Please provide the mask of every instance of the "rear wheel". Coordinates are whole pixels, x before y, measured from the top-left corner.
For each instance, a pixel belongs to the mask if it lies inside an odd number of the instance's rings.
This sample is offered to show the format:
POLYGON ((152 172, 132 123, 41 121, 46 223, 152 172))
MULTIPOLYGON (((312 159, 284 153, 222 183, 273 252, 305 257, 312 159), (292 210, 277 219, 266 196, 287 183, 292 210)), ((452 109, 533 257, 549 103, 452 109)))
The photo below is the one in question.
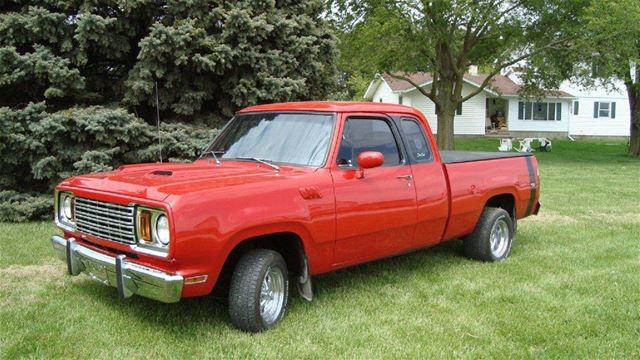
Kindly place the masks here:
POLYGON ((513 222, 508 212, 501 208, 486 207, 484 210, 473 232, 464 241, 464 246, 466 255, 471 258, 484 261, 499 261, 507 258, 510 252, 513 239, 515 235, 515 230, 513 222))
POLYGON ((285 261, 278 252, 266 249, 257 249, 249 252, 240 259, 233 273, 229 293, 229 313, 233 324, 240 329, 249 332, 258 332, 272 328, 282 319, 286 311, 289 289, 288 273, 285 261))

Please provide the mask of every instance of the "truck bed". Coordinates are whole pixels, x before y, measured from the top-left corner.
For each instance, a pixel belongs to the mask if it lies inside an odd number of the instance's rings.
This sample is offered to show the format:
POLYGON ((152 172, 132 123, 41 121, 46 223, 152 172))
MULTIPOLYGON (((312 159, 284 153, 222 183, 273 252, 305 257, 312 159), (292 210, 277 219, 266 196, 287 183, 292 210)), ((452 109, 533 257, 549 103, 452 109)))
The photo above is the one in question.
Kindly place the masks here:
POLYGON ((460 151, 440 151, 441 159, 444 164, 458 163, 479 161, 488 160, 521 157, 532 156, 531 153, 500 152, 482 152, 460 151))
POLYGON ((534 209, 537 196, 537 186, 531 187, 537 183, 536 162, 535 156, 529 153, 456 152, 444 151, 440 153, 449 180, 451 205, 450 214, 450 225, 447 229, 444 239, 450 239, 469 234, 473 229, 481 214, 487 200, 495 195, 505 193, 511 193, 518 218, 530 215, 534 209))

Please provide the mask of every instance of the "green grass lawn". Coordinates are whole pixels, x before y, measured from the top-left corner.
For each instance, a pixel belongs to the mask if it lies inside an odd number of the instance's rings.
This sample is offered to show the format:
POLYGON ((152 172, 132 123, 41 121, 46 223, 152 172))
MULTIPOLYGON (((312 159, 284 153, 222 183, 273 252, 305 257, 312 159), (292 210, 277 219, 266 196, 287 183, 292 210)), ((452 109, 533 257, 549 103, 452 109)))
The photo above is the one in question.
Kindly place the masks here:
MULTIPOLYGON (((461 243, 457 241, 407 255, 329 274, 314 279, 316 299, 310 304, 294 295, 284 321, 273 331, 252 335, 232 329, 224 306, 210 298, 192 299, 168 306, 139 297, 118 301, 116 290, 91 282, 86 276, 68 277, 63 263, 54 258, 48 237, 56 230, 50 223, 0 224, 0 358, 34 357, 41 358, 204 358, 238 357, 245 358, 459 358, 640 358, 640 161, 623 155, 625 144, 617 141, 554 141, 553 152, 539 154, 543 208, 540 215, 521 221, 510 259, 494 264, 470 261, 461 256, 461 243)), ((496 150, 499 140, 462 140, 457 149, 496 150)))

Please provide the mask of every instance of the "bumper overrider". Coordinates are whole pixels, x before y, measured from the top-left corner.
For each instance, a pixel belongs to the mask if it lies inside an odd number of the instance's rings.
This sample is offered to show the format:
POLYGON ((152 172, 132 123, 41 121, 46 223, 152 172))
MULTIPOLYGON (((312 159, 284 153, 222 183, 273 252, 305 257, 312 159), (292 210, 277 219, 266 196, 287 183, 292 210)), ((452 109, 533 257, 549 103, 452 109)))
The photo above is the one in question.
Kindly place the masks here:
POLYGON ((183 276, 168 273, 127 261, 126 255, 110 256, 93 250, 77 242, 74 238, 66 239, 60 236, 52 236, 51 240, 57 256, 67 264, 68 274, 76 276, 83 272, 92 279, 106 285, 116 287, 121 299, 129 298, 134 294, 167 303, 173 303, 180 301, 183 285, 183 276))

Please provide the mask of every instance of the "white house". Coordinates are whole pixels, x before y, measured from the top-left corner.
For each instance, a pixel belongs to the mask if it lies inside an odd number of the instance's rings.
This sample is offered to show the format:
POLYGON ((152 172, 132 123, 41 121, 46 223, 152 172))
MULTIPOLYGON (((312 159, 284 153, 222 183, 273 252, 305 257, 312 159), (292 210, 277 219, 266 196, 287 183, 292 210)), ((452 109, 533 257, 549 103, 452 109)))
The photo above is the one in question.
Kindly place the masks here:
POLYGON ((630 110, 629 106, 628 95, 622 82, 616 82, 616 89, 611 90, 603 89, 585 89, 566 80, 561 86, 562 90, 572 93, 576 96, 572 104, 569 126, 569 134, 577 136, 629 136, 630 132, 630 110))
MULTIPOLYGON (((570 135, 605 136, 628 136, 629 132, 628 126, 630 117, 626 97, 623 93, 588 92, 566 82, 560 90, 546 92, 544 99, 534 99, 522 98, 519 94, 521 86, 509 76, 499 75, 494 77, 490 85, 481 92, 457 108, 453 131, 457 135, 483 135, 492 134, 517 137, 528 136, 563 137, 570 135)), ((394 78, 386 74, 376 76, 369 86, 364 96, 366 100, 377 102, 398 103, 414 107, 425 113, 433 132, 437 132, 437 120, 434 103, 416 89, 408 82, 394 78)), ((486 78, 486 75, 471 73, 465 74, 462 95, 466 95, 478 88, 486 78)), ((426 90, 430 90, 432 79, 429 73, 418 72, 405 74, 426 90)))

